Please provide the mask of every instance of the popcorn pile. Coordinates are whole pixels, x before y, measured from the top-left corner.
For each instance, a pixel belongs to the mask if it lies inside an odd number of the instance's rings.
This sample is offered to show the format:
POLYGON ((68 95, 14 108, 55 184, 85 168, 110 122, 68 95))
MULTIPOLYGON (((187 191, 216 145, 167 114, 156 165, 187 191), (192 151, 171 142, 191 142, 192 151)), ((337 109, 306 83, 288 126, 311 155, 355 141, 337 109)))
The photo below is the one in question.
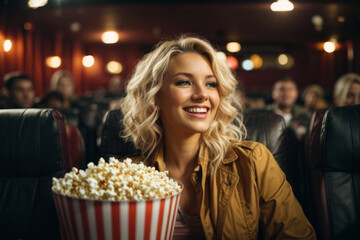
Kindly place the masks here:
POLYGON ((181 191, 181 186, 175 181, 167 177, 167 172, 159 172, 153 167, 147 167, 142 163, 138 164, 132 163, 132 160, 128 158, 121 162, 112 157, 107 164, 102 157, 97 166, 92 163, 88 163, 86 171, 73 168, 71 172, 65 174, 64 178, 53 178, 53 183, 52 190, 63 195, 95 200, 108 200, 112 201, 131 200, 141 200, 158 198, 162 198, 175 195, 181 191))

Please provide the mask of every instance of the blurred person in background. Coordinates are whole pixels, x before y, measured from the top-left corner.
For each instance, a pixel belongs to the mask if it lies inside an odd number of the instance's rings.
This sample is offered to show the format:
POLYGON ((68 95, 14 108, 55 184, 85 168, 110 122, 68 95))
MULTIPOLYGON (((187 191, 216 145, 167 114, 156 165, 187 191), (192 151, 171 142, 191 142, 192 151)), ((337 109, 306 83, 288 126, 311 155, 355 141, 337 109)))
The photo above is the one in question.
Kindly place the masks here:
POLYGON ((18 71, 9 73, 4 76, 5 88, 5 100, 2 108, 29 108, 33 107, 34 102, 35 98, 35 94, 33 82, 31 78, 26 74, 18 71))
POLYGON ((51 80, 51 84, 50 88, 52 91, 56 91, 60 92, 63 96, 64 100, 63 107, 65 109, 70 109, 74 108, 77 104, 76 105, 75 89, 74 80, 72 75, 69 71, 63 70, 58 70, 52 75, 51 80))
POLYGON ((270 110, 283 117, 285 121, 286 126, 293 129, 298 139, 302 139, 306 132, 307 127, 310 121, 310 112, 303 107, 296 104, 298 97, 298 89, 296 84, 294 80, 289 77, 284 77, 277 80, 273 87, 272 96, 274 102, 266 107, 267 110, 270 110))
POLYGON ((69 124, 76 125, 74 126, 79 126, 79 105, 75 95, 75 89, 74 80, 72 75, 69 71, 65 70, 58 70, 52 75, 51 79, 51 83, 50 90, 53 91, 57 91, 61 93, 63 97, 63 105, 61 111, 65 116, 69 124))
POLYGON ((324 92, 323 88, 319 85, 315 84, 313 84, 309 86, 303 91, 302 98, 303 102, 304 100, 304 106, 308 111, 312 113, 319 109, 325 108, 328 106, 324 98, 324 92))
POLYGON ((123 79, 119 76, 114 76, 109 79, 109 81, 108 90, 105 95, 104 97, 108 99, 110 99, 109 104, 109 110, 120 109, 120 99, 126 96, 126 94, 124 88, 124 83, 123 79))
POLYGON ((334 88, 333 99, 335 106, 346 106, 360 104, 360 75, 356 73, 348 73, 344 75, 343 75, 339 78, 335 84, 334 88))
POLYGON ((39 103, 35 105, 40 108, 51 108, 59 110, 63 109, 63 104, 64 100, 63 96, 60 92, 56 91, 52 91, 48 93, 39 101, 39 103))

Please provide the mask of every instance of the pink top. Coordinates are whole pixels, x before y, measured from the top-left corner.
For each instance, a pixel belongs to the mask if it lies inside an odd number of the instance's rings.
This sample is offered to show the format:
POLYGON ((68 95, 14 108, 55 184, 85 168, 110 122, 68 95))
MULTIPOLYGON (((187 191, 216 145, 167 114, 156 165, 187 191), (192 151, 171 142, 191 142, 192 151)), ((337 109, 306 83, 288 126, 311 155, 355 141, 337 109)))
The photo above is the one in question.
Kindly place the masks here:
POLYGON ((200 217, 199 215, 191 216, 189 215, 179 206, 178 214, 177 214, 174 232, 173 234, 173 238, 174 240, 181 239, 205 239, 204 231, 203 230, 200 217))

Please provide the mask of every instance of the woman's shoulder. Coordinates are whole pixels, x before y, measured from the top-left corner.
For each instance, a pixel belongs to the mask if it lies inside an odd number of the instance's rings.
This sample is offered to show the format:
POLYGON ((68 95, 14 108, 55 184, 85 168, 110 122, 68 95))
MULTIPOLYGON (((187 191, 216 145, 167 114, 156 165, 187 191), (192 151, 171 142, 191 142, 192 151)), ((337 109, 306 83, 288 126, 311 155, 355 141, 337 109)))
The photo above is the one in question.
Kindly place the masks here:
POLYGON ((249 141, 241 141, 237 142, 232 145, 232 150, 236 153, 237 157, 237 161, 236 162, 241 164, 246 162, 252 165, 264 164, 266 162, 270 161, 274 158, 273 157, 271 153, 264 144, 260 143, 261 142, 249 141))
POLYGON ((243 140, 244 141, 239 141, 232 144, 232 149, 237 152, 241 152, 249 154, 254 152, 255 151, 268 151, 266 147, 261 143, 259 142, 243 140))

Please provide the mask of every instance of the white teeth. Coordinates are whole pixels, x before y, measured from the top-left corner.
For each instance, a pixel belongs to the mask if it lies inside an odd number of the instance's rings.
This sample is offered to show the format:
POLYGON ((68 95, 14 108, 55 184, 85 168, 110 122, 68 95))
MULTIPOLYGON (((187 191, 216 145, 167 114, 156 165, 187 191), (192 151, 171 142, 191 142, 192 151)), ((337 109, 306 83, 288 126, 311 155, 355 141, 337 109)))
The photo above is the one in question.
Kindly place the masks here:
POLYGON ((185 109, 187 112, 194 113, 205 113, 207 112, 207 108, 187 108, 185 109))

